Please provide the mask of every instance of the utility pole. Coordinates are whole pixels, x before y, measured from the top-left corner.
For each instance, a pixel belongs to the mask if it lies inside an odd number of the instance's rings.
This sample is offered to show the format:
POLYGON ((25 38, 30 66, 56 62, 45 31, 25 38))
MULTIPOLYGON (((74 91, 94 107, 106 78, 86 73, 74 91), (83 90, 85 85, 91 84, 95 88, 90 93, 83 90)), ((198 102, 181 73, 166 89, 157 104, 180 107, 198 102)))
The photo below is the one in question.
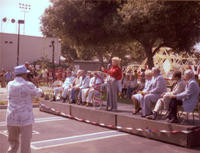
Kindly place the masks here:
POLYGON ((19 65, 19 58, 20 44, 20 24, 24 24, 25 23, 24 20, 18 20, 18 31, 17 44, 17 65, 19 65))

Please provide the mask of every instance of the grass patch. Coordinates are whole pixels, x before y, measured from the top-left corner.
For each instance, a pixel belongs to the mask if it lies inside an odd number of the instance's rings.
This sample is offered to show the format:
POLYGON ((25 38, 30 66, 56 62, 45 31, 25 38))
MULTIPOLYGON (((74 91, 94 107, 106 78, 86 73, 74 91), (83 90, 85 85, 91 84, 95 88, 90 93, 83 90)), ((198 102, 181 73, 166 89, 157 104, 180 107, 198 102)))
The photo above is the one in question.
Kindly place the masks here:
MULTIPOLYGON (((118 102, 120 103, 129 104, 133 104, 132 100, 121 96, 118 96, 118 102)), ((106 93, 103 93, 102 98, 105 102, 106 100, 106 95, 107 97, 106 93)))
POLYGON ((120 103, 129 104, 133 104, 132 100, 127 98, 121 97, 123 96, 118 96, 118 102, 120 103))
POLYGON ((7 105, 8 102, 5 100, 0 100, 0 105, 7 105))
MULTIPOLYGON (((34 98, 32 101, 32 103, 37 104, 40 102, 40 98, 34 98)), ((6 100, 0 100, 0 105, 7 105, 8 103, 8 101, 6 100)))
POLYGON ((37 104, 41 101, 40 98, 33 98, 32 103, 36 103, 37 104))

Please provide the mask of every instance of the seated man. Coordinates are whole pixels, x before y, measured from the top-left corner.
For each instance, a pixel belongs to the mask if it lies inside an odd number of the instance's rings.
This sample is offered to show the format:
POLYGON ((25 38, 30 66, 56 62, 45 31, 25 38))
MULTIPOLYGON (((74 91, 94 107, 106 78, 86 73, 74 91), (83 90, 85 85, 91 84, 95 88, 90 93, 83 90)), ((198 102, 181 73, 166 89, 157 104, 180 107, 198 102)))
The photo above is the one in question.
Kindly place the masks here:
POLYGON ((148 116, 152 114, 152 107, 151 109, 152 102, 156 102, 161 96, 165 91, 166 93, 166 84, 165 80, 161 74, 160 75, 160 71, 159 68, 155 67, 152 68, 153 79, 152 84, 152 88, 148 91, 144 93, 144 98, 143 98, 141 103, 142 109, 142 117, 144 117, 148 116))
POLYGON ((74 82, 72 83, 67 91, 69 95, 69 102, 71 103, 75 103, 75 95, 74 91, 75 89, 80 87, 82 78, 81 76, 82 70, 78 70, 76 74, 76 78, 72 81, 74 82))
POLYGON ((78 99, 78 104, 82 104, 82 90, 89 88, 90 77, 87 75, 87 71, 83 71, 82 76, 82 80, 81 85, 78 92, 78 98, 77 101, 78 99))
POLYGON ((152 85, 152 74, 151 70, 146 70, 145 73, 145 86, 143 90, 142 91, 138 91, 138 93, 133 95, 132 98, 135 108, 133 111, 133 114, 137 114, 141 109, 141 103, 143 99, 143 94, 150 90, 152 85))
POLYGON ((85 104, 86 102, 87 93, 89 89, 90 87, 91 89, 91 85, 92 86, 94 82, 94 77, 95 79, 94 74, 94 72, 88 72, 89 74, 90 79, 88 88, 83 89, 81 95, 82 93, 82 104, 85 104))
POLYGON ((75 78, 76 77, 72 76, 72 72, 71 71, 67 71, 66 76, 66 78, 64 84, 62 85, 63 89, 62 96, 63 102, 65 102, 68 94, 68 90, 72 84, 75 78))
POLYGON ((176 94, 172 94, 171 93, 170 98, 172 98, 169 105, 169 113, 168 118, 170 123, 176 123, 178 122, 177 115, 177 107, 178 105, 182 105, 185 112, 192 112, 195 108, 198 103, 199 99, 199 90, 200 92, 199 86, 194 77, 194 74, 192 70, 186 70, 184 74, 184 77, 187 83, 187 85, 184 91, 180 93, 175 95, 176 94))
POLYGON ((92 98, 94 93, 97 92, 98 92, 98 87, 99 89, 98 84, 99 86, 102 82, 103 84, 103 81, 101 77, 99 76, 97 72, 95 72, 94 75, 95 76, 91 79, 90 84, 88 89, 84 90, 82 90, 82 93, 83 93, 85 94, 83 97, 83 94, 82 95, 82 100, 85 100, 86 102, 86 106, 91 105, 92 103, 92 98))
POLYGON ((80 104, 82 99, 80 98, 82 97, 81 94, 81 90, 89 87, 89 80, 90 80, 88 76, 86 75, 86 71, 82 70, 81 72, 80 83, 76 85, 76 86, 72 88, 71 93, 71 98, 72 102, 77 102, 77 104, 80 104))
POLYGON ((54 93, 52 101, 56 101, 56 98, 57 94, 63 90, 63 82, 61 80, 57 80, 53 82, 55 83, 52 84, 52 87, 54 87, 54 93))
POLYGON ((171 92, 168 92, 164 93, 162 98, 158 99, 158 100, 155 106, 153 111, 153 115, 149 116, 148 119, 153 119, 154 121, 157 117, 158 112, 162 109, 163 105, 164 107, 165 108, 163 109, 168 110, 170 99, 169 95, 173 94, 175 95, 184 91, 186 84, 184 80, 182 80, 181 76, 181 72, 179 71, 175 71, 173 74, 172 79, 176 81, 176 82, 171 92))

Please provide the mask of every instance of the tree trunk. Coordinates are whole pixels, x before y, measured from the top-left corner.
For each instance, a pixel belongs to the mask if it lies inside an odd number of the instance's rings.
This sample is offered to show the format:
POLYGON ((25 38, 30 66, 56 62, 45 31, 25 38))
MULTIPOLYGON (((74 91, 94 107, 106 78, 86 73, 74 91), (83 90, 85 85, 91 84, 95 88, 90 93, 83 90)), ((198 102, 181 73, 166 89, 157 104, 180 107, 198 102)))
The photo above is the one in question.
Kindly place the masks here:
POLYGON ((104 66, 103 56, 99 54, 97 55, 101 66, 104 66))
POLYGON ((149 69, 150 67, 150 70, 153 66, 154 67, 153 59, 152 46, 151 45, 148 45, 144 46, 144 47, 147 57, 147 63, 149 69))

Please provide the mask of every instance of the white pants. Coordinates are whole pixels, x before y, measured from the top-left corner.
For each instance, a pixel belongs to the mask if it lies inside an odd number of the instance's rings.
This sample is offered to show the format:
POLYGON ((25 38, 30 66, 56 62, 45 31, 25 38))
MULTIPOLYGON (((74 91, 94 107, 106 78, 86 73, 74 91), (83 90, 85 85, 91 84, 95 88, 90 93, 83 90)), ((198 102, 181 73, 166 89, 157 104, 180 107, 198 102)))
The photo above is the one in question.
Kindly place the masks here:
POLYGON ((63 87, 56 87, 54 90, 54 96, 56 96, 59 92, 63 90, 63 87))
POLYGON ((6 153, 17 153, 17 151, 19 147, 19 136, 21 133, 21 153, 31 153, 30 142, 31 144, 32 132, 32 123, 31 125, 25 126, 7 126, 8 132, 8 139, 9 145, 8 152, 6 153))
POLYGON ((86 102, 86 97, 87 99, 88 95, 89 90, 88 92, 89 88, 85 88, 87 89, 82 89, 81 93, 82 91, 82 102, 86 102))
POLYGON ((86 99, 86 102, 91 103, 93 102, 92 99, 95 92, 95 89, 93 88, 91 88, 88 93, 88 95, 86 99))
POLYGON ((163 96, 164 97, 157 100, 159 101, 157 101, 153 111, 155 112, 159 112, 158 111, 162 110, 163 106, 164 108, 164 110, 168 110, 170 101, 170 99, 169 94, 171 93, 167 93, 163 96))

